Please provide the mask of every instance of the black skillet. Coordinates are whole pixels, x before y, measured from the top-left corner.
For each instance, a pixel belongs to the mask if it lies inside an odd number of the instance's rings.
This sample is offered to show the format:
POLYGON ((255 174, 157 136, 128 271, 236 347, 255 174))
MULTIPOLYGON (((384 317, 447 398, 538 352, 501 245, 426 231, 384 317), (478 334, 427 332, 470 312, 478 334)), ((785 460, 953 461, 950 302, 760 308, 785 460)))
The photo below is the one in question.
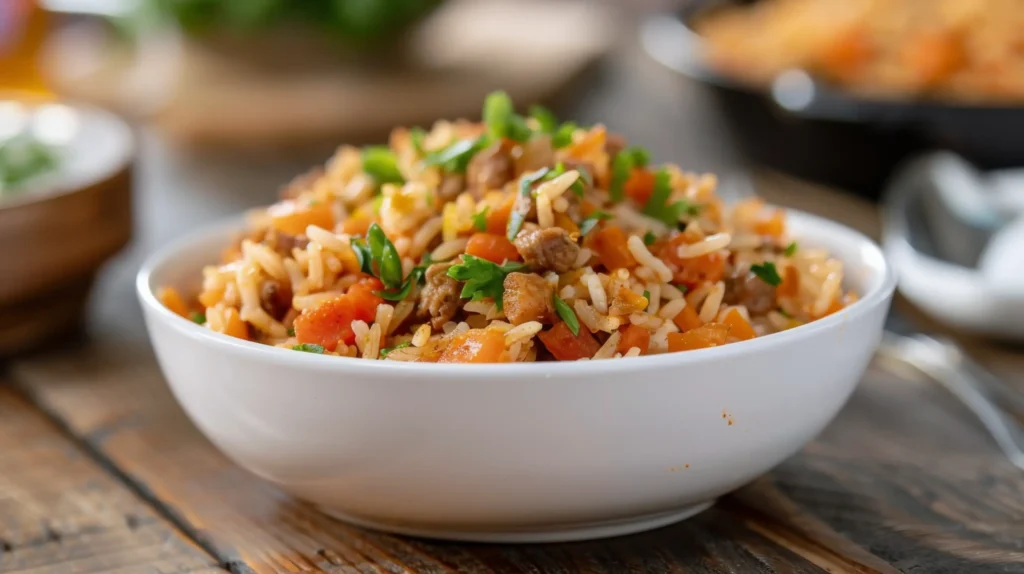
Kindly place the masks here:
POLYGON ((755 161, 798 176, 848 189, 858 194, 876 199, 895 168, 910 156, 927 150, 944 149, 956 152, 982 169, 1024 166, 1024 107, 951 104, 932 102, 865 99, 832 89, 797 70, 780 75, 769 89, 749 86, 709 70, 702 61, 702 40, 688 25, 699 12, 728 3, 720 0, 695 0, 677 14, 653 16, 643 24, 641 33, 644 49, 653 59, 707 88, 723 114, 727 127, 743 152, 755 161))

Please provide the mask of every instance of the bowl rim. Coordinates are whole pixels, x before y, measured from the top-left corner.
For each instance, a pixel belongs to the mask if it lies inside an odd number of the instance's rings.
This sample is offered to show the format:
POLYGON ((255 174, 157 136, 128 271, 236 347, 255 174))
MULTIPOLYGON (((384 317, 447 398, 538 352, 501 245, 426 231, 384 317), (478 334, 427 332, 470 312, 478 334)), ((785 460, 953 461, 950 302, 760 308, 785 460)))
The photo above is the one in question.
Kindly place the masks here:
POLYGON ((729 358, 760 350, 769 350, 815 337, 818 333, 839 328, 846 322, 857 319, 889 301, 896 287, 896 275, 882 249, 872 240, 860 232, 832 220, 793 209, 786 209, 787 215, 822 231, 814 235, 844 234, 862 252, 867 251, 867 258, 881 262, 881 276, 858 300, 836 313, 795 328, 750 340, 686 352, 658 354, 612 360, 562 362, 451 364, 372 360, 305 353, 240 339, 212 331, 172 312, 159 302, 156 295, 156 285, 151 285, 154 276, 183 252, 215 236, 243 230, 244 217, 234 216, 206 225, 171 242, 147 257, 136 277, 136 292, 147 317, 147 325, 152 336, 151 320, 157 320, 186 337, 255 361, 270 361, 300 369, 324 372, 377 375, 389 372, 396 374, 450 377, 454 380, 469 377, 507 375, 555 377, 561 375, 581 376, 585 375, 658 370, 729 358))

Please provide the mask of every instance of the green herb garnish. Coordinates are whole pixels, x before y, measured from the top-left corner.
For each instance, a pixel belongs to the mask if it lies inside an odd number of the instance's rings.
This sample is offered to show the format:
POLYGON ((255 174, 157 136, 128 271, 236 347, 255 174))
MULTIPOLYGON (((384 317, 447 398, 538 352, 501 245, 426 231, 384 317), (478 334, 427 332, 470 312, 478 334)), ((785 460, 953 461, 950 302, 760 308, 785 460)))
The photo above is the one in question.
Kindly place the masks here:
POLYGON ((450 278, 466 282, 459 297, 477 300, 489 297, 494 300, 499 310, 503 308, 503 283, 506 276, 510 273, 523 269, 526 265, 515 262, 509 262, 500 266, 489 261, 472 255, 464 254, 462 262, 449 268, 447 274, 450 278))
POLYGON ((401 260, 396 248, 386 236, 383 230, 376 222, 369 226, 367 237, 367 244, 372 263, 371 270, 375 270, 375 275, 379 277, 386 287, 390 289, 398 288, 402 282, 402 269, 401 260))
POLYGON ((383 358, 387 357, 387 355, 396 350, 408 347, 411 345, 411 342, 407 341, 394 346, 390 348, 385 348, 380 350, 380 357, 383 358))
POLYGON ((541 132, 551 134, 555 132, 558 128, 558 121, 555 115, 548 109, 539 105, 534 105, 529 108, 529 115, 537 121, 541 132))
POLYGON ((427 132, 422 128, 417 126, 410 129, 409 133, 411 142, 416 152, 421 156, 425 154, 425 151, 423 145, 427 132))
POLYGON ((291 327, 287 329, 287 335, 290 337, 294 337, 295 335, 295 331, 294 327, 291 327))
POLYGON ((573 135, 578 126, 575 122, 568 121, 562 124, 555 131, 552 136, 552 146, 556 149, 560 149, 570 145, 573 141, 573 135))
MULTIPOLYGON (((543 178, 550 170, 546 166, 533 172, 523 175, 520 181, 519 192, 520 198, 527 200, 531 197, 532 186, 543 178)), ((510 241, 514 241, 516 236, 520 231, 525 220, 526 214, 521 211, 514 208, 513 209, 509 219, 507 230, 507 237, 510 241)))
POLYGON ((595 228, 600 221, 612 219, 615 216, 599 210, 596 210, 589 216, 582 221, 579 228, 581 236, 585 235, 595 228))
POLYGON ((317 354, 324 354, 325 348, 319 345, 306 343, 293 345, 292 349, 298 351, 317 354))
POLYGON ((638 168, 645 168, 650 162, 650 153, 644 148, 640 146, 632 146, 624 152, 632 158, 633 167, 638 168))
POLYGON ((580 327, 578 319, 572 308, 556 294, 553 297, 553 301, 554 307, 559 317, 563 320, 574 336, 578 336, 580 327))
POLYGON ((609 187, 609 193, 610 199, 614 202, 622 201, 624 194, 624 186, 627 180, 631 177, 634 164, 632 155, 627 153, 619 153, 615 157, 612 163, 612 175, 609 187))
POLYGON ((201 325, 205 324, 207 320, 205 314, 200 312, 192 312, 189 316, 190 320, 191 320, 197 324, 201 325))
POLYGON ((667 203, 671 195, 671 175, 665 168, 656 172, 653 192, 642 210, 644 214, 660 221, 666 225, 672 227, 676 226, 683 215, 697 215, 701 207, 684 200, 679 200, 671 204, 667 203))
POLYGON ((785 256, 790 257, 796 253, 798 246, 795 241, 789 244, 785 249, 783 253, 785 256))
MULTIPOLYGON (((586 169, 581 166, 575 169, 580 176, 570 185, 570 189, 578 196, 582 198, 585 191, 585 185, 589 184, 589 174, 586 169)), ((567 171, 563 162, 558 162, 554 168, 548 171, 542 179, 546 181, 554 179, 567 171)))
POLYGON ((648 301, 648 305, 650 304, 651 296, 649 290, 644 290, 642 296, 648 301))
POLYGON ((507 138, 520 142, 528 140, 532 136, 532 132, 526 124, 525 119, 515 113, 511 98, 503 90, 490 93, 485 100, 482 114, 483 120, 487 127, 490 138, 496 141, 502 138, 507 138))
POLYGON ((0 140, 0 195, 10 191, 14 191, 25 182, 55 169, 60 161, 52 148, 27 135, 20 135, 4 141, 0 140))
POLYGON ((657 238, 653 231, 647 231, 643 237, 643 241, 646 246, 649 246, 656 242, 657 238))
POLYGON ((792 319, 793 317, 780 307, 777 310, 778 313, 787 318, 792 319))
POLYGON ((485 134, 475 139, 465 139, 454 142, 439 151, 427 153, 423 160, 423 164, 427 166, 441 166, 444 171, 452 173, 464 173, 469 162, 476 153, 486 147, 490 141, 485 134))
POLYGON ((362 165, 363 171, 371 176, 378 184, 391 183, 396 183, 401 184, 405 181, 397 165, 397 155, 386 146, 370 146, 363 149, 362 158, 362 165))
POLYGON ((761 264, 753 264, 749 270, 764 282, 772 286, 778 286, 782 280, 774 264, 775 263, 768 262, 761 264))
POLYGON ((414 267, 398 289, 387 289, 380 291, 374 293, 387 301, 400 301, 406 299, 411 292, 413 286, 423 282, 426 270, 432 263, 429 252, 423 258, 420 264, 414 267))
POLYGON ((486 205, 482 210, 472 215, 473 227, 481 232, 487 232, 487 213, 489 209, 486 205))
POLYGON ((687 285, 683 284, 674 284, 673 286, 679 290, 680 292, 684 294, 688 292, 689 288, 687 285))

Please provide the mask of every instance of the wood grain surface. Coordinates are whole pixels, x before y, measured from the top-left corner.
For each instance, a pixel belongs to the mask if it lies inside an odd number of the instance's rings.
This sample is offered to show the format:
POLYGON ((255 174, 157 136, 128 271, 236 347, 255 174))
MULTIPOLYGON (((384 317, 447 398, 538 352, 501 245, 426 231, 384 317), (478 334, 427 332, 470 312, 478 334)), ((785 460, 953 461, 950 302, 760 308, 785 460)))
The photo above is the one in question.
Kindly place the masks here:
MULTIPOLYGON (((179 569, 125 565, 106 567, 99 561, 108 548, 127 548, 98 537, 77 547, 90 572, 200 571, 216 566, 235 573, 322 572, 340 573, 429 572, 619 573, 626 572, 915 572, 919 573, 1024 572, 1024 483, 973 418, 935 383, 871 370, 840 416, 816 441, 772 472, 688 521, 644 534, 592 542, 514 546, 443 543, 384 535, 332 520, 238 468, 210 445, 178 408, 157 369, 133 299, 132 278, 144 254, 199 223, 270 200, 276 186, 302 165, 261 165, 257 172, 251 162, 190 164, 157 140, 149 140, 140 198, 140 239, 101 278, 87 337, 77 342, 10 363, 9 376, 39 409, 68 432, 53 439, 71 451, 90 453, 98 462, 85 464, 107 487, 106 495, 71 517, 114 522, 127 512, 141 517, 176 548, 189 548, 179 569)), ((657 158, 671 157, 686 166, 732 174, 741 164, 715 130, 712 116, 702 111, 700 95, 628 54, 611 62, 604 78, 577 103, 572 115, 584 121, 603 119, 636 141, 649 143, 657 158)), ((822 213, 875 234, 878 226, 873 207, 857 199, 773 175, 759 175, 752 184, 773 201, 822 213)), ((4 452, 0 454, 0 484, 29 482, 36 491, 75 491, 69 478, 80 468, 63 459, 23 461, 4 452)), ((26 425, 58 431, 14 393, 8 410, 0 393, 0 444, 36 443, 26 425)), ((1011 351, 975 342, 981 359, 1000 366, 1017 384, 1024 382, 1024 372, 1010 368, 1020 358, 1011 351)), ((6 497, 0 503, 0 529, 23 512, 9 508, 6 497)), ((62 564, 39 562, 37 572, 69 572, 62 564)), ((33 506, 41 517, 64 515, 52 505, 33 506)), ((16 555, 20 547, 11 543, 2 556, 16 555)), ((723 187, 743 184, 727 174, 723 187)), ((25 539, 40 539, 26 528, 25 539)))
POLYGON ((220 571, 216 560, 178 532, 113 473, 95 460, 14 390, 0 386, 0 550, 0 572, 24 574, 31 572, 136 572, 144 568, 153 573, 210 573, 220 571))

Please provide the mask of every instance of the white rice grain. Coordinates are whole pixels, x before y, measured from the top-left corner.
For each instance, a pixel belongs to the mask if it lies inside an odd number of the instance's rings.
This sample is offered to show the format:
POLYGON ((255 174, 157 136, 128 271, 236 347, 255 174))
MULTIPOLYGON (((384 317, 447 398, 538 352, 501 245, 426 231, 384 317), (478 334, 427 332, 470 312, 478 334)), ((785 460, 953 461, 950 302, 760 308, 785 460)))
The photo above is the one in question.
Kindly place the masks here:
POLYGON ((343 239, 337 235, 323 228, 313 225, 309 225, 306 229, 306 234, 310 241, 317 242, 326 250, 337 253, 345 253, 351 250, 350 244, 347 239, 343 239))
POLYGON ((579 250, 578 254, 573 266, 575 268, 583 267, 588 263, 593 256, 593 252, 588 248, 585 247, 579 250))
POLYGON ((327 291, 304 295, 294 295, 292 301, 292 306, 296 309, 300 311, 307 309, 314 308, 327 301, 341 296, 343 292, 337 291, 327 291))
POLYGON ((468 242, 468 238, 459 238, 444 242, 436 248, 431 254, 433 261, 447 261, 463 253, 468 242))
POLYGON ((661 285, 661 296, 662 298, 670 301, 683 298, 683 294, 678 288, 673 285, 669 283, 665 283, 661 285))
POLYGON ((624 358, 640 356, 641 352, 641 348, 633 346, 623 355, 624 358))
POLYGON ((567 285, 559 291, 559 296, 564 300, 570 300, 576 298, 576 290, 574 286, 570 285, 567 285))
POLYGON ((648 306, 646 309, 647 313, 653 315, 658 313, 661 306, 662 293, 661 285, 657 284, 651 284, 646 288, 650 296, 648 306))
POLYGON ((396 304, 394 313, 387 333, 390 334, 403 324, 413 311, 415 307, 415 303, 408 300, 403 300, 396 304))
POLYGON ((662 282, 670 281, 673 275, 672 272, 663 261, 659 259, 652 254, 639 236, 631 235, 627 241, 627 247, 635 259, 643 265, 653 270, 662 282))
POLYGON ((681 299, 672 300, 667 303, 658 311, 657 316, 663 319, 672 319, 685 309, 686 305, 685 299, 679 298, 681 299))
POLYGON ((538 202, 543 196, 550 202, 562 196, 580 176, 578 171, 574 170, 570 170, 548 181, 541 183, 537 188, 535 192, 538 202))
POLYGON ((271 277, 280 280, 288 280, 288 275, 280 255, 261 243, 255 243, 249 240, 242 241, 242 250, 244 259, 258 266, 271 277))
POLYGON ((595 309, 600 313, 607 313, 608 309, 608 305, 607 296, 598 276, 592 273, 587 273, 582 278, 583 283, 587 286, 591 301, 595 309))
POLYGON ((555 226, 554 217, 554 212, 551 203, 551 199, 544 195, 538 194, 536 198, 537 214, 537 221, 540 228, 545 229, 555 226))
POLYGON ((677 254, 679 258, 684 259, 696 258, 728 247, 731 241, 731 234, 722 232, 711 235, 696 243, 687 245, 680 245, 677 249, 677 254))
POLYGON ((380 350, 381 334, 382 330, 380 325, 375 323, 369 330, 363 354, 364 359, 376 360, 379 359, 380 350))
POLYGON ((374 324, 380 326, 379 331, 382 333, 388 333, 390 330, 390 326, 394 313, 394 308, 391 304, 382 303, 377 306, 374 324))
POLYGON ((311 289, 322 289, 324 286, 324 269, 322 255, 322 248, 320 244, 316 242, 310 242, 307 247, 307 251, 309 263, 307 278, 311 289))
POLYGON ((409 251, 409 257, 419 258, 427 249, 432 241, 440 234, 443 224, 443 218, 440 216, 436 216, 423 223, 413 236, 409 251))
POLYGON ((725 289, 724 283, 720 281, 716 283, 702 304, 699 315, 700 320, 704 323, 712 322, 717 315, 719 308, 724 297, 725 289))
POLYGON ((614 331, 594 355, 592 359, 605 359, 612 358, 616 352, 616 348, 621 337, 621 333, 618 331, 614 331))
POLYGON ((505 333, 505 345, 509 346, 514 343, 530 339, 542 330, 543 326, 540 322, 534 321, 529 321, 513 328, 505 333))
POLYGON ((415 332, 411 341, 412 346, 417 348, 422 347, 427 343, 432 333, 431 328, 429 324, 422 324, 415 332))
POLYGON ((356 346, 362 354, 365 350, 370 329, 366 322, 361 320, 351 321, 351 328, 355 336, 356 346))

